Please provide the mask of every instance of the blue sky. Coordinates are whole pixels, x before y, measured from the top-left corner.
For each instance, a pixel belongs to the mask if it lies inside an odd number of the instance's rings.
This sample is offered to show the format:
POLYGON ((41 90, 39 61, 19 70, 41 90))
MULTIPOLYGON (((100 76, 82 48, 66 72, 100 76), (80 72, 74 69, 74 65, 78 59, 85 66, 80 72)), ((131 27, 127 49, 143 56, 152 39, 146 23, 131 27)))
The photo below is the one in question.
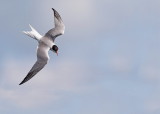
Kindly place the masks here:
POLYGON ((160 44, 160 1, 156 0, 82 0, 33 0, 24 1, 16 0, 12 1, 6 0, 5 1, 1 1, 0 10, 1 19, 0 24, 1 37, 0 48, 1 55, 0 60, 0 69, 1 73, 0 80, 0 113, 5 114, 13 113, 18 114, 72 114, 160 114, 160 44), (18 85, 26 75, 36 60, 36 50, 37 42, 25 35, 20 31, 30 30, 28 25, 31 24, 39 32, 43 34, 53 27, 53 13, 51 8, 55 8, 61 15, 66 26, 66 30, 64 35, 57 38, 56 43, 59 48, 59 54, 58 58, 53 52, 49 52, 51 59, 44 69, 37 74, 34 78, 23 85, 18 85))

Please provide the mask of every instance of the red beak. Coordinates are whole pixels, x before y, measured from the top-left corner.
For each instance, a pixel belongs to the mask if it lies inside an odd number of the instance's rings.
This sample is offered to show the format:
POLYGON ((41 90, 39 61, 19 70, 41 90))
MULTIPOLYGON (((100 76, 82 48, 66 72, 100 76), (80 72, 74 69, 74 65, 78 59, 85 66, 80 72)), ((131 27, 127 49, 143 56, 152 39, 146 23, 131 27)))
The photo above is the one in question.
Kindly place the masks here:
POLYGON ((56 53, 58 57, 58 50, 56 53))

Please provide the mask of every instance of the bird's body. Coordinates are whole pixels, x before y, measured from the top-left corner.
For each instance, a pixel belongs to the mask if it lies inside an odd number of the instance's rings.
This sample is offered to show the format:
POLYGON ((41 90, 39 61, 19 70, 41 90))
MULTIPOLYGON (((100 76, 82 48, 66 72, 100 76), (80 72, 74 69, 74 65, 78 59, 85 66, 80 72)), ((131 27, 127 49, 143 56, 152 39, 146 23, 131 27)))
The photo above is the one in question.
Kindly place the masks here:
POLYGON ((37 60, 36 62, 31 69, 27 75, 24 79, 19 85, 20 85, 28 81, 29 80, 39 72, 47 63, 49 59, 49 57, 48 53, 50 49, 52 51, 58 54, 57 52, 58 50, 58 48, 54 42, 56 37, 60 35, 64 34, 65 27, 62 20, 60 16, 56 10, 52 8, 52 9, 54 12, 54 17, 55 27, 47 32, 44 36, 40 35, 31 25, 29 25, 31 29, 31 31, 24 31, 25 34, 29 36, 38 41, 37 54, 37 60))

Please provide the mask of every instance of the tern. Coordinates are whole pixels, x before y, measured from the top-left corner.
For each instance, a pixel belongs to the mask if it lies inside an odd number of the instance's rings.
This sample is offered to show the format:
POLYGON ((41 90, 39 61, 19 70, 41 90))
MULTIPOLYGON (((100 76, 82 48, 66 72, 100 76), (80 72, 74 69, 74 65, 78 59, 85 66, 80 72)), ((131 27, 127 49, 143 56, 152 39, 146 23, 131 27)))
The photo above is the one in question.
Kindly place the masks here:
POLYGON ((36 62, 31 69, 27 75, 19 85, 20 85, 26 82, 32 78, 34 76, 42 69, 44 68, 44 67, 47 63, 49 59, 50 59, 48 54, 49 50, 50 50, 57 54, 58 56, 58 47, 54 42, 56 37, 57 37, 64 34, 65 28, 65 26, 60 15, 59 14, 56 10, 52 8, 52 9, 54 13, 54 21, 55 27, 51 29, 43 36, 38 33, 31 25, 29 25, 31 29, 31 31, 23 31, 23 33, 38 41, 37 54, 37 60, 36 62))

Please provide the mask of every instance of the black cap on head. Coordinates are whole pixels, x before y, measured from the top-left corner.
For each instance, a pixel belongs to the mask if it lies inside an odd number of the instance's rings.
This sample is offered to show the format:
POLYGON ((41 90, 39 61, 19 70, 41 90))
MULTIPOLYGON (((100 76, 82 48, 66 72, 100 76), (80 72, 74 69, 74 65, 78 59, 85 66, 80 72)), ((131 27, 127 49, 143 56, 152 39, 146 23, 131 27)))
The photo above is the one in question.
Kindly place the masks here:
POLYGON ((57 52, 58 51, 58 47, 55 45, 53 45, 52 48, 53 51, 57 52))

